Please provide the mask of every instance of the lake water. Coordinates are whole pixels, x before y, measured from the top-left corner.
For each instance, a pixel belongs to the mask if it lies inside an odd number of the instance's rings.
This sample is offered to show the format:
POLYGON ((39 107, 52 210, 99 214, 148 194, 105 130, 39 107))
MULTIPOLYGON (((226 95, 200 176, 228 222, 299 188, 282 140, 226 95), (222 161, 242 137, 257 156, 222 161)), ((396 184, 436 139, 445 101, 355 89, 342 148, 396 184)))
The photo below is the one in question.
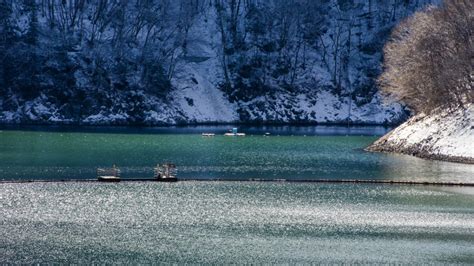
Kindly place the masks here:
POLYGON ((90 128, 79 132, 74 128, 61 128, 52 131, 34 127, 27 130, 0 130, 0 179, 7 180, 46 179, 88 179, 95 178, 96 167, 111 167, 114 163, 121 169, 124 177, 152 177, 153 167, 156 163, 171 162, 177 164, 180 178, 221 179, 250 179, 254 178, 267 179, 378 179, 444 181, 472 181, 474 170, 472 165, 466 165, 424 160, 409 156, 366 152, 362 150, 388 130, 380 127, 362 127, 356 128, 334 127, 284 127, 246 128, 242 130, 252 135, 244 137, 224 137, 225 127, 199 127, 175 129, 162 128, 145 130, 112 128, 98 129, 90 128), (200 132, 218 132, 216 137, 201 137, 200 132), (267 132, 273 133, 269 138, 262 135, 267 132))
MULTIPOLYGON (((180 263, 417 263, 474 263, 474 188, 361 184, 331 184, 258 182, 188 181, 170 184, 129 182, 116 184, 90 183, 0 183, 0 263, 151 263, 155 262, 180 263)), ((474 166, 423 160, 405 156, 363 152, 363 148, 387 130, 382 128, 303 127, 291 128, 245 128, 253 135, 242 138, 223 137, 205 138, 199 135, 205 131, 224 133, 224 127, 172 129, 86 129, 66 128, 34 128, 6 129, 0 132, 0 180, 95 178, 95 167, 116 164, 130 177, 151 177, 153 164, 164 161, 173 161, 179 166, 179 177, 203 179, 227 178, 238 179, 261 178, 311 179, 322 178, 377 179, 473 182, 474 166), (268 131, 273 134, 269 137, 261 136, 268 131)))
POLYGON ((190 263, 343 263, 474 263, 474 198, 472 194, 432 187, 416 186, 311 184, 240 182, 199 182, 192 181, 173 184, 143 183, 102 184, 96 183, 58 183, 0 184, 0 264, 13 262, 28 264, 44 262, 89 264, 173 262, 190 263))

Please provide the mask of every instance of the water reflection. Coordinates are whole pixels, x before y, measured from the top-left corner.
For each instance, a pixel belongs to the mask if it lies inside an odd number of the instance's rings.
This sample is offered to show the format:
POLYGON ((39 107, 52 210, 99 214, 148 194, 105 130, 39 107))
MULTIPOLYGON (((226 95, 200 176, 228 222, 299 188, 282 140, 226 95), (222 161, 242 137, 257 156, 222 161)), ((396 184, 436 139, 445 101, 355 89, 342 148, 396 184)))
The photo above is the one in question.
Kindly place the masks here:
POLYGON ((364 126, 354 125, 350 126, 330 125, 305 126, 291 125, 277 125, 263 126, 241 125, 205 125, 183 126, 157 127, 113 127, 103 126, 99 127, 91 126, 26 126, 0 125, 0 129, 7 130, 43 132, 70 132, 94 133, 139 134, 200 134, 205 132, 209 133, 222 134, 227 133, 235 127, 241 132, 252 135, 263 135, 266 133, 285 136, 292 135, 303 135, 312 136, 316 135, 323 136, 382 136, 393 128, 389 126, 364 126))

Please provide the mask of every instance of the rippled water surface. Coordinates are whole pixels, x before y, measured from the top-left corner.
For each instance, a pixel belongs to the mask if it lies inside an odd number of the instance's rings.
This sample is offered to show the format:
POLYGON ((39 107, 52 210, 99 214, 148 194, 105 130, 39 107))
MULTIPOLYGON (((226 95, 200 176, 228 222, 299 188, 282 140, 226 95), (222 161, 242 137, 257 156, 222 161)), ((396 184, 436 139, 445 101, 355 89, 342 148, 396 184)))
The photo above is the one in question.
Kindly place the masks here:
POLYGON ((174 184, 140 183, 107 184, 91 183, 58 183, 0 184, 0 263, 38 263, 42 262, 113 263, 185 262, 190 263, 330 263, 344 262, 363 263, 474 263, 474 199, 472 194, 429 187, 361 185, 302 184, 236 182, 183 182, 174 184))
POLYGON ((378 127, 356 128, 334 127, 293 127, 242 128, 250 135, 242 138, 224 137, 225 127, 196 127, 192 128, 173 129, 165 128, 160 129, 82 128, 78 131, 73 128, 58 129, 53 131, 40 128, 34 128, 0 131, 0 180, 51 179, 86 179, 95 178, 96 167, 105 167, 114 164, 121 168, 124 177, 151 177, 154 165, 167 161, 177 163, 179 170, 179 178, 224 179, 248 179, 252 178, 271 179, 279 178, 292 179, 378 179, 473 182, 474 166, 425 160, 407 156, 364 152, 363 149, 388 129, 378 127), (215 132, 218 136, 210 138, 202 137, 199 132, 215 132), (273 133, 268 137, 263 136, 265 132, 273 133))
MULTIPOLYGON (((185 181, 172 184, 133 182, 106 184, 96 182, 0 183, 0 263, 72 263, 144 263, 163 262, 228 264, 233 263, 438 263, 474 263, 474 188, 356 184, 333 184, 266 182, 185 181)), ((169 160, 177 164, 180 178, 213 179, 343 179, 376 179, 473 182, 474 166, 423 160, 408 156, 363 152, 364 148, 387 130, 382 128, 307 127, 287 128, 246 128, 247 136, 243 138, 224 137, 225 127, 174 129, 66 128, 46 129, 34 127, 0 130, 0 180, 66 180, 95 178, 95 168, 116 164, 123 170, 123 177, 148 177, 152 175, 152 165, 169 160), (216 132, 218 136, 211 138, 201 137, 200 132, 216 132), (272 133, 268 138, 262 135, 267 132, 272 133)))

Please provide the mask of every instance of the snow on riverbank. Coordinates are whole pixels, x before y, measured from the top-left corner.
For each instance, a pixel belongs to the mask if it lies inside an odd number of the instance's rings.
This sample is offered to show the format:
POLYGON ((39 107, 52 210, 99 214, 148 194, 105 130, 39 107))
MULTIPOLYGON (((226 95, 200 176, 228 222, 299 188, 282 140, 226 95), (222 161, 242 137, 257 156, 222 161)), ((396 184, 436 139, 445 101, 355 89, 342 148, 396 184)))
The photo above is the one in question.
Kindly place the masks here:
POLYGON ((429 115, 422 114, 415 116, 386 135, 367 148, 370 151, 393 152, 408 154, 424 158, 467 163, 474 163, 474 104, 470 104, 467 108, 453 111, 444 111, 429 115))

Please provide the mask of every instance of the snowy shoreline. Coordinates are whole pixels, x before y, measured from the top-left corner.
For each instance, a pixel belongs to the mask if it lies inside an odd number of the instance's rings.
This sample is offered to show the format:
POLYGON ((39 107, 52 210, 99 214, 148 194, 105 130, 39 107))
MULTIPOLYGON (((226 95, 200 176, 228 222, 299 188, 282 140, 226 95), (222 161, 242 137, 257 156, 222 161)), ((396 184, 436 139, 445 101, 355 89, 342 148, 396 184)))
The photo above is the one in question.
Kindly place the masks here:
POLYGON ((474 105, 471 104, 465 108, 449 111, 440 111, 430 115, 421 114, 413 117, 378 140, 365 149, 368 151, 377 152, 398 153, 405 154, 427 159, 438 160, 461 163, 474 164, 474 105))
POLYGON ((275 99, 259 97, 250 102, 230 102, 218 88, 210 86, 206 88, 184 91, 178 89, 172 92, 174 96, 170 101, 166 102, 155 97, 151 97, 142 91, 133 92, 144 100, 130 103, 122 93, 106 99, 111 102, 108 106, 86 108, 78 104, 70 104, 66 106, 59 106, 53 103, 45 93, 32 100, 24 101, 15 96, 5 99, 0 98, 0 124, 69 125, 102 125, 109 126, 113 125, 126 126, 130 125, 151 126, 193 125, 206 124, 254 124, 271 125, 306 124, 310 125, 323 124, 347 125, 349 120, 349 124, 358 125, 397 125, 407 119, 407 112, 401 104, 396 103, 384 104, 379 93, 375 94, 370 102, 359 106, 354 104, 346 97, 339 97, 328 91, 322 91, 315 93, 310 91, 294 95, 289 93, 278 93, 275 99), (76 112, 66 112, 62 110, 71 108, 80 110, 76 112), (15 103, 11 111, 6 108, 8 103, 15 103), (254 106, 255 101, 259 107, 254 106), (258 103, 264 103, 261 107, 258 103))

